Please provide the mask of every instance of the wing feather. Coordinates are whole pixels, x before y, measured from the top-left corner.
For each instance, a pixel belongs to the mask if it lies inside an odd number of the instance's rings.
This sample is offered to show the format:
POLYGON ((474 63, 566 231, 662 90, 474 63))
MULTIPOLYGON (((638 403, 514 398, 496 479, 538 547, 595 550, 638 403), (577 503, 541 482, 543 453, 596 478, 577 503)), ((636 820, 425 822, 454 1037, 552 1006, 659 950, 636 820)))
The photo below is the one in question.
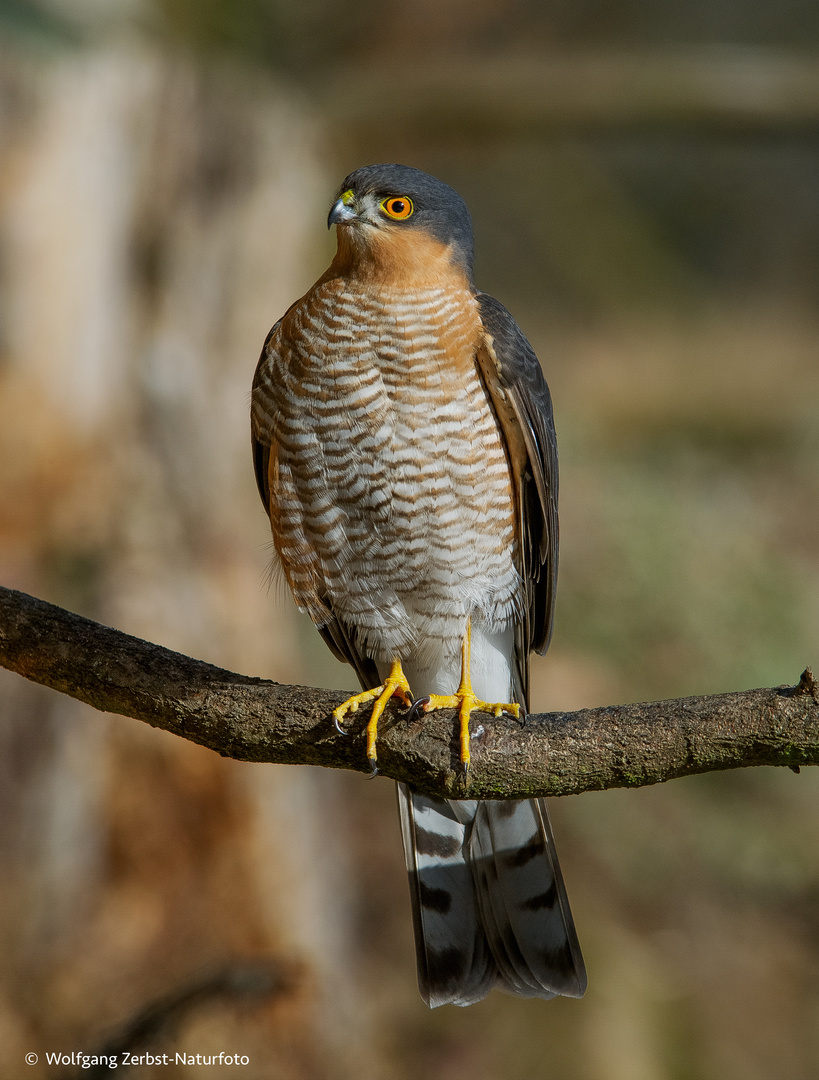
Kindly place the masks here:
POLYGON ((525 677, 522 681, 528 687, 528 653, 533 650, 542 654, 547 650, 552 634, 558 563, 558 484, 557 445, 551 396, 536 354, 511 315, 501 303, 483 292, 478 297, 485 337, 477 355, 477 362, 501 427, 517 488, 521 569, 527 594, 527 616, 516 659, 525 677))

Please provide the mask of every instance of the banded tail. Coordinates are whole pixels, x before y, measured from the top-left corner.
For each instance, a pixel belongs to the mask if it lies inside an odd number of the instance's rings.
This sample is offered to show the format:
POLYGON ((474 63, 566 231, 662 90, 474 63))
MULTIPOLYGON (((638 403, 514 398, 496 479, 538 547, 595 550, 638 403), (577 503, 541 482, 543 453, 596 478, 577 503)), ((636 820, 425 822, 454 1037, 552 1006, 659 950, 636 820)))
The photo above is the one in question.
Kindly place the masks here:
POLYGON ((448 1003, 465 1006, 483 999, 493 986, 522 997, 582 996, 586 988, 586 974, 558 862, 545 800, 501 801, 446 801, 424 796, 399 783, 398 801, 413 910, 420 994, 431 1008, 448 1003))
MULTIPOLYGON (((398 784, 398 803, 414 920, 419 986, 423 999, 433 1008, 448 1003, 465 1006, 483 999, 494 986, 517 996, 549 998, 557 996, 583 997, 587 978, 560 868, 545 799, 448 801, 429 797, 398 784)), ((477 694, 505 701, 513 686, 516 700, 526 704, 526 677, 516 678, 512 630, 490 633, 478 624, 472 634, 472 674, 477 694)), ((408 669, 411 686, 425 692, 457 683, 457 667, 443 665, 435 671, 408 669)))

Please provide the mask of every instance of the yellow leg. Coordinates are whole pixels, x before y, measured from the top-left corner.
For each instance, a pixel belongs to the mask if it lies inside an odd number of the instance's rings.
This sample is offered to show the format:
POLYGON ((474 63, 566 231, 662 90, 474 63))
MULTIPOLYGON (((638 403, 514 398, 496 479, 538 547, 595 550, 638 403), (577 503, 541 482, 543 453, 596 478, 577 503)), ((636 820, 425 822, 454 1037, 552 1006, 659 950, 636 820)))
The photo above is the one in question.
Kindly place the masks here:
POLYGON ((355 713, 362 704, 375 700, 367 727, 367 756, 375 774, 377 757, 376 744, 378 722, 386 705, 393 695, 398 695, 406 706, 412 705, 409 683, 403 673, 400 660, 396 659, 392 663, 390 673, 382 685, 352 696, 333 711, 333 718, 337 729, 342 732, 341 722, 348 712, 355 713))
POLYGON ((521 707, 516 703, 489 703, 476 698, 471 685, 471 621, 468 619, 462 646, 462 656, 461 679, 459 687, 454 695, 431 695, 422 707, 424 712, 447 708, 458 708, 460 725, 460 759, 465 772, 469 770, 470 758, 470 746, 469 719, 472 712, 476 710, 489 712, 498 717, 504 712, 509 712, 518 718, 521 707))

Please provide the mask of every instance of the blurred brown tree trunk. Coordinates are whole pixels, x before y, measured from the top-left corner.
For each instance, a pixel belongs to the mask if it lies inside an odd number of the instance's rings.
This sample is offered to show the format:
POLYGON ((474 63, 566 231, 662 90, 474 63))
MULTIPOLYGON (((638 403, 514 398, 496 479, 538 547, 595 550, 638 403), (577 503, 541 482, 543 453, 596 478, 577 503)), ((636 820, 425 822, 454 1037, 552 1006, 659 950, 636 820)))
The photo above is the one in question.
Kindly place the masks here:
MULTIPOLYGON (((246 442, 248 390, 256 355, 271 323, 314 274, 303 255, 325 197, 315 123, 305 108, 268 81, 235 70, 214 75, 174 58, 126 46, 67 56, 47 65, 6 65, 0 135, 7 165, 0 194, 0 234, 4 251, 3 307, 0 376, 0 505, 0 567, 5 580, 175 646, 292 679, 303 673, 292 643, 295 614, 264 594, 266 523, 256 500, 246 442)), ((311 772, 244 768, 144 727, 116 727, 77 701, 55 698, 2 677, 0 796, 3 811, 0 835, 0 1001, 30 1001, 30 1015, 0 1017, 3 1032, 21 1032, 0 1050, 0 1072, 15 1074, 33 1033, 46 1044, 88 1045, 154 999, 212 967, 252 954, 297 961, 304 975, 283 1013, 241 1035, 244 1048, 295 1076, 321 1075, 362 1076, 378 1068, 360 1049, 373 1044, 355 1007, 343 843, 328 851, 323 823, 338 816, 334 784, 317 785, 311 772), (73 985, 72 1006, 60 988, 73 985)), ((227 1005, 211 1024, 214 1036, 236 1034, 237 1021, 227 1005)))

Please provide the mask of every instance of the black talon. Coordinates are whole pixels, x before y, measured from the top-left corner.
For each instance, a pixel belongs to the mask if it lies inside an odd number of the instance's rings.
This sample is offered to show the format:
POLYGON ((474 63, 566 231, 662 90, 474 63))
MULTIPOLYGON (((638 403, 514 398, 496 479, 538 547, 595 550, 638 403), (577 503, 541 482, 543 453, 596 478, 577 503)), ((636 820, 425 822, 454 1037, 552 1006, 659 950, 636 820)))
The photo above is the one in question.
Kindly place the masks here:
POLYGON ((372 758, 368 758, 368 761, 371 767, 371 771, 367 779, 373 779, 377 775, 379 771, 377 766, 376 759, 372 758))
POLYGON ((341 726, 338 718, 334 716, 333 719, 334 725, 336 729, 339 733, 345 735, 349 733, 341 726))
POLYGON ((428 704, 430 700, 430 696, 426 696, 415 699, 413 703, 408 710, 406 717, 407 721, 413 721, 418 718, 418 717, 423 710, 424 706, 428 704))

